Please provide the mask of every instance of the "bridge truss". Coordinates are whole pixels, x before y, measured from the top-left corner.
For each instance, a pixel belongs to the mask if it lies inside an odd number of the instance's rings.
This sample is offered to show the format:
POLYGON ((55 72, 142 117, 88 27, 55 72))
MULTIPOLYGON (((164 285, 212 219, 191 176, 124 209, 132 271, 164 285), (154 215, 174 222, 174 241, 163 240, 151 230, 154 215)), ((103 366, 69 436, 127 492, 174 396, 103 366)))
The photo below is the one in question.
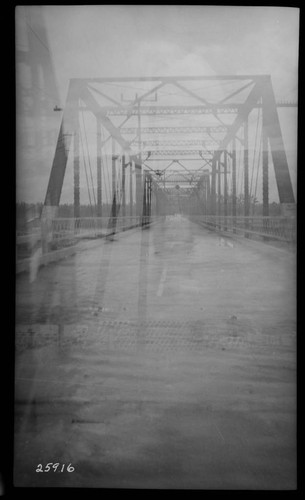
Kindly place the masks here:
MULTIPOLYGON (((266 75, 223 75, 219 76, 172 77, 104 78, 71 79, 57 142, 44 205, 43 218, 55 218, 59 204, 69 155, 72 155, 74 191, 74 217, 80 217, 80 176, 81 164, 86 168, 85 155, 91 172, 91 199, 97 216, 102 217, 103 198, 110 196, 112 206, 111 217, 128 214, 141 216, 159 212, 172 193, 184 200, 188 199, 188 206, 199 206, 202 213, 213 216, 219 214, 236 216, 239 183, 243 198, 244 215, 249 217, 253 188, 260 173, 262 190, 263 216, 269 216, 269 171, 272 163, 280 202, 283 209, 294 206, 295 202, 277 107, 295 107, 296 103, 276 102, 270 76, 266 75), (107 189, 105 172, 108 168, 111 181, 107 189), (92 176, 91 163, 95 165, 96 173, 92 176), (89 122, 91 127, 90 142, 88 136, 89 122)), ((89 188, 90 176, 87 171, 86 176, 89 188)))

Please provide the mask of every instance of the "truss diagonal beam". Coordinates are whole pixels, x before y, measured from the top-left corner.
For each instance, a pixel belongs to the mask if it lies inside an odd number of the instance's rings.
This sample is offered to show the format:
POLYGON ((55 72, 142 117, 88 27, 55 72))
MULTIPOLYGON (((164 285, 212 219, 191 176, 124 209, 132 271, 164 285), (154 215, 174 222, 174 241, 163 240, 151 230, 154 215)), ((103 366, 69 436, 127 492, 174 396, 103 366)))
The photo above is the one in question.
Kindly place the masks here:
MULTIPOLYGON (((206 104, 207 105, 209 105, 209 103, 203 98, 199 96, 193 92, 177 82, 174 82, 174 85, 182 90, 194 98, 206 104)), ((211 109, 213 110, 211 111, 215 118, 223 125, 224 125, 223 121, 218 117, 216 110, 211 109)))
POLYGON ((187 89, 187 88, 176 81, 171 82, 178 88, 192 97, 200 101, 201 102, 206 103, 204 104, 209 105, 209 103, 203 98, 199 96, 193 92, 189 89, 187 89))
POLYGON ((269 140, 275 175, 279 196, 280 203, 295 203, 295 199, 292 187, 287 158, 281 130, 280 123, 273 90, 270 78, 263 81, 262 92, 262 96, 265 133, 269 140))
POLYGON ((233 97, 241 92, 250 86, 253 85, 253 81, 251 81, 231 94, 220 101, 219 104, 223 104, 225 102, 229 99, 233 97))
POLYGON ((88 88, 93 91, 105 98, 109 100, 111 102, 115 104, 120 108, 124 108, 119 101, 116 100, 106 94, 95 88, 89 85, 88 84, 88 88))
POLYGON ((114 126, 111 121, 104 112, 102 108, 92 95, 86 86, 83 86, 81 90, 81 94, 80 96, 86 105, 96 117, 100 119, 103 125, 111 135, 118 143, 121 146, 125 153, 130 153, 130 149, 129 144, 122 136, 119 128, 114 126))
POLYGON ((246 100, 244 104, 239 110, 237 116, 234 121, 232 125, 230 126, 226 135, 219 145, 219 149, 217 150, 217 154, 220 155, 222 150, 226 149, 228 144, 233 140, 241 126, 246 120, 249 114, 261 96, 261 90, 262 92, 261 84, 256 83, 254 87, 251 91, 246 100))
POLYGON ((55 153, 53 161, 48 185, 44 205, 47 207, 57 207, 59 203, 66 169, 72 137, 75 131, 78 127, 78 116, 76 111, 78 107, 79 86, 76 82, 71 82, 68 90, 67 103, 63 116, 57 141, 55 153))

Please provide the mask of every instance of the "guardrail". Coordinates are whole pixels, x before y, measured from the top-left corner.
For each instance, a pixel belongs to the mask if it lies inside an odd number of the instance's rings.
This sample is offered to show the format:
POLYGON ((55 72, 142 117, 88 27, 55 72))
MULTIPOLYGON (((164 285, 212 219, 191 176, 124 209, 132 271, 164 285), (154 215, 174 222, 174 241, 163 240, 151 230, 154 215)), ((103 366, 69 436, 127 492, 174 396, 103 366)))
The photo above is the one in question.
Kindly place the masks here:
POLYGON ((144 216, 125 216, 123 217, 102 217, 90 218, 92 217, 73 219, 75 218, 58 218, 52 220, 52 228, 51 230, 53 242, 59 242, 65 240, 74 240, 88 238, 94 238, 106 236, 119 232, 153 223, 158 217, 144 216))
POLYGON ((192 215, 189 219, 195 222, 217 231, 225 232, 249 238, 257 238, 257 237, 270 240, 275 240, 292 243, 296 242, 296 219, 293 217, 285 217, 281 216, 277 217, 243 216, 230 216, 192 215))
POLYGON ((29 257, 37 248, 42 246, 43 240, 47 234, 48 242, 48 251, 56 250, 76 244, 80 239, 87 239, 105 237, 136 227, 143 226, 153 223, 160 218, 157 216, 123 216, 118 217, 95 217, 71 218, 57 218, 45 222, 48 226, 46 231, 41 220, 40 227, 30 227, 27 232, 25 230, 17 231, 17 236, 16 240, 17 246, 17 260, 29 257))
MULTIPOLYGON (((32 233, 39 232, 40 230, 41 225, 40 221, 40 217, 37 216, 27 220, 27 221, 21 224, 19 224, 19 227, 17 231, 17 235, 18 237, 24 235, 26 236, 29 232, 32 233)), ((17 225, 18 227, 18 222, 17 225)))

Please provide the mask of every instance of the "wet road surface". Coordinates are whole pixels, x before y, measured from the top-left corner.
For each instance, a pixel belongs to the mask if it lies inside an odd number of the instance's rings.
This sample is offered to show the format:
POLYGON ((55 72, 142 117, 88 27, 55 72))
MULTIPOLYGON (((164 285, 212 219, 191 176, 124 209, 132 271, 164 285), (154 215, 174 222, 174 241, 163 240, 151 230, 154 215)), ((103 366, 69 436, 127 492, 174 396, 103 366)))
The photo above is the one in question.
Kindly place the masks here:
POLYGON ((34 280, 30 282, 28 273, 17 276, 15 484, 23 486, 67 486, 119 488, 291 489, 296 487, 295 288, 295 255, 259 244, 244 244, 215 234, 179 217, 171 217, 144 230, 136 229, 116 235, 113 241, 99 240, 88 242, 87 250, 41 269, 34 280), (60 463, 56 471, 35 472, 39 463, 44 470, 48 463, 60 463), (74 472, 61 471, 62 465, 72 463, 74 472))

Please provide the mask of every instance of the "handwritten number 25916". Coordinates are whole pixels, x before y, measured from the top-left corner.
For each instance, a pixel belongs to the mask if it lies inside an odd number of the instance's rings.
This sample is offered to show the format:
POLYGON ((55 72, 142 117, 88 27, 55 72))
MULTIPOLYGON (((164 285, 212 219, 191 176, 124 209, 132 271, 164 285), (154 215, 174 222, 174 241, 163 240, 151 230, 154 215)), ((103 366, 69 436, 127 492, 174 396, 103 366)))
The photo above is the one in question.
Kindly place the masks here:
POLYGON ((36 472, 47 472, 51 471, 56 472, 58 469, 58 472, 64 472, 65 468, 67 472, 73 472, 75 469, 72 465, 71 463, 66 466, 66 464, 54 463, 48 463, 45 467, 45 469, 43 469, 42 464, 38 464, 37 469, 36 467, 36 472))

